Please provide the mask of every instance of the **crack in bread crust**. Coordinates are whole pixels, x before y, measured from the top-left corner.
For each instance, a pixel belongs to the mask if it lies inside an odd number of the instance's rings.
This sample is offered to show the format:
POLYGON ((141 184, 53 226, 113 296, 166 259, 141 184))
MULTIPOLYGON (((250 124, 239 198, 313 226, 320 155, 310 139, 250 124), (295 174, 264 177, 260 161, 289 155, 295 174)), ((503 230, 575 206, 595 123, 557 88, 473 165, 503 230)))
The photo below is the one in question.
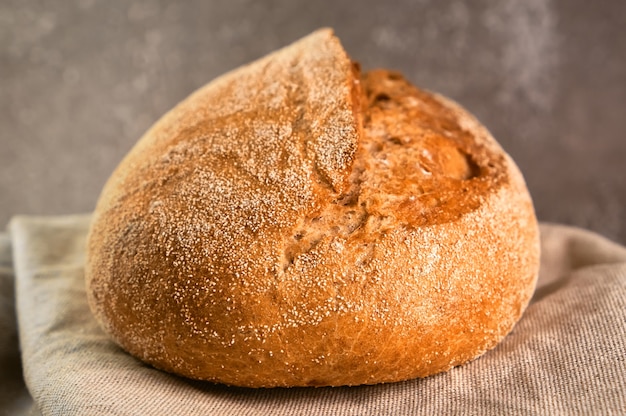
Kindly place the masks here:
POLYGON ((374 70, 361 75, 355 71, 361 82, 355 82, 357 112, 362 123, 358 147, 344 193, 333 193, 328 182, 322 181, 330 191, 323 207, 307 215, 285 235, 283 270, 291 266, 298 256, 311 251, 324 239, 338 238, 344 241, 350 239, 375 241, 381 234, 395 227, 416 227, 451 221, 480 206, 480 193, 491 192, 501 184, 505 177, 501 159, 476 143, 473 136, 461 127, 453 114, 431 95, 413 86, 399 73, 386 70, 374 70))

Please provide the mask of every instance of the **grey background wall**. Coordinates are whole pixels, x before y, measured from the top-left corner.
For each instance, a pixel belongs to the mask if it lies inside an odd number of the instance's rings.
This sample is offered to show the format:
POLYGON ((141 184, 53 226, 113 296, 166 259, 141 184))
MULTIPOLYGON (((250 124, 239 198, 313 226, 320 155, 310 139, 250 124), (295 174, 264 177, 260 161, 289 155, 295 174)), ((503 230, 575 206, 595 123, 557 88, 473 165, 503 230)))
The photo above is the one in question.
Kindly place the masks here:
POLYGON ((519 164, 527 179, 540 220, 572 224, 595 230, 615 240, 626 242, 626 186, 624 163, 626 151, 626 2, 618 0, 588 1, 579 0, 379 1, 242 0, 220 1, 121 1, 83 0, 67 1, 5 0, 0 3, 0 227, 14 214, 64 214, 90 211, 108 175, 137 139, 158 117, 199 86, 222 73, 284 45, 322 26, 333 26, 349 53, 366 68, 387 67, 401 70, 413 83, 455 98, 482 120, 519 164))

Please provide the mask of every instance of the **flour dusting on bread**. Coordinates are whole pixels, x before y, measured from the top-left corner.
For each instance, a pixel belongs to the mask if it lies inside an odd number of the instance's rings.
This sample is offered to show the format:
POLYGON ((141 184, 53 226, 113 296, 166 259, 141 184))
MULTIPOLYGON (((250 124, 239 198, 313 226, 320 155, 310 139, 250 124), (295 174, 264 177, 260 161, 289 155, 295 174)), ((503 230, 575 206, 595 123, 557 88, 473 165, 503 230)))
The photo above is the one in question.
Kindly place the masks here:
POLYGON ((230 72, 197 91, 158 121, 120 164, 101 193, 89 237, 86 277, 90 306, 101 325, 124 349, 155 367, 193 378, 250 387, 345 385, 391 382, 430 375, 474 359, 501 340, 519 319, 533 292, 538 266, 538 230, 530 197, 517 167, 479 122, 452 101, 416 88, 395 71, 380 70, 361 73, 330 30, 324 29, 250 64, 230 72))

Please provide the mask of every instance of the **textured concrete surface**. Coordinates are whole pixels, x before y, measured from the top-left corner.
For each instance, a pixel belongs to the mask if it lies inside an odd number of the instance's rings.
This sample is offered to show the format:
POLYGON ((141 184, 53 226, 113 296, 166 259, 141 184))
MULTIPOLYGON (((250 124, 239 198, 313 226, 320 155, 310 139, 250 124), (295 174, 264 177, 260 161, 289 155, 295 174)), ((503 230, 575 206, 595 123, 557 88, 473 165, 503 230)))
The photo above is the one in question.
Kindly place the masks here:
POLYGON ((5 0, 0 3, 0 223, 4 225, 13 214, 59 214, 90 211, 106 178, 135 141, 161 114, 198 87, 222 73, 288 43, 321 26, 333 26, 351 55, 367 68, 384 66, 401 70, 416 84, 451 96, 475 113, 489 128, 520 165, 526 177, 541 220, 573 224, 598 231, 610 238, 626 242, 624 158, 626 160, 626 2, 569 0, 391 1, 288 0, 284 1, 119 1, 87 0, 65 1, 5 0))
MULTIPOLYGON (((224 72, 282 46, 322 26, 333 26, 351 55, 366 68, 389 67, 403 71, 414 83, 454 98, 478 116, 516 160, 525 175, 540 219, 583 226, 626 244, 626 183, 624 163, 626 152, 626 2, 570 0, 386 1, 295 0, 275 1, 244 0, 216 1, 143 1, 77 0, 73 1, 3 0, 0 4, 0 228, 15 214, 63 214, 90 211, 108 175, 141 134, 162 114, 195 89, 224 72)), ((29 405, 23 386, 19 381, 0 390, 0 409, 15 415, 29 405)), ((17 374, 20 370, 15 363, 1 367, 17 374)))

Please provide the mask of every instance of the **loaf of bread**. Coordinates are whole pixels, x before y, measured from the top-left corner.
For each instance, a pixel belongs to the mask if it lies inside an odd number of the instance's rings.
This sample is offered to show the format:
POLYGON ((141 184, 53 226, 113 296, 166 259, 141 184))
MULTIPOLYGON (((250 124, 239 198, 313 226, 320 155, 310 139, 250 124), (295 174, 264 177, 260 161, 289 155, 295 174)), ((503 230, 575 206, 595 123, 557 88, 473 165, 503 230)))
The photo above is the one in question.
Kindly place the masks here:
POLYGON ((108 180, 95 210, 88 242, 86 285, 91 310, 105 331, 126 351, 154 367, 190 378, 246 387, 359 385, 397 381, 432 375, 475 359, 503 339, 521 316, 534 290, 539 264, 538 229, 530 196, 518 168, 482 125, 454 102, 414 87, 397 72, 382 70, 361 73, 330 30, 323 29, 253 63, 230 72, 195 92, 158 121, 134 147, 108 180))

